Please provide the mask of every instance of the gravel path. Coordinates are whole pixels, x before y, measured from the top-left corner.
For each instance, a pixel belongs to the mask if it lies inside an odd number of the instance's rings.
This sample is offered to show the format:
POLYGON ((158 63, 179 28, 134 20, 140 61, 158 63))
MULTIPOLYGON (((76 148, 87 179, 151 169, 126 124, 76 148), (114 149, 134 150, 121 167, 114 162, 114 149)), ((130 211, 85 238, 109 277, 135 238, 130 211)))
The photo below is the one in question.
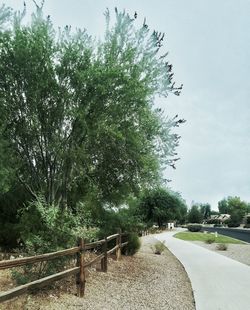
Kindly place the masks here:
POLYGON ((215 251, 220 254, 226 256, 242 263, 250 266, 250 244, 227 244, 228 247, 226 251, 220 251, 216 249, 217 245, 216 243, 208 244, 205 243, 201 241, 191 241, 194 243, 201 246, 213 251, 215 251))
MULTIPOLYGON (((183 267, 180 263, 170 251, 166 249, 162 255, 154 255, 150 246, 157 241, 150 236, 142 237, 142 246, 138 254, 133 257, 123 257, 121 261, 117 262, 111 259, 110 260, 107 273, 97 272, 93 270, 87 280, 86 284, 85 297, 81 299, 74 296, 75 291, 75 287, 66 283, 67 289, 64 286, 64 292, 61 291, 60 295, 46 292, 45 297, 43 293, 21 297, 26 300, 23 304, 23 309, 28 310, 74 310, 78 309, 99 310, 134 310, 138 309, 145 310, 159 309, 170 310, 194 310, 195 308, 191 285, 188 277, 183 267)), ((22 309, 19 304, 18 309, 22 309)), ((12 308, 6 307, 7 310, 12 308)))

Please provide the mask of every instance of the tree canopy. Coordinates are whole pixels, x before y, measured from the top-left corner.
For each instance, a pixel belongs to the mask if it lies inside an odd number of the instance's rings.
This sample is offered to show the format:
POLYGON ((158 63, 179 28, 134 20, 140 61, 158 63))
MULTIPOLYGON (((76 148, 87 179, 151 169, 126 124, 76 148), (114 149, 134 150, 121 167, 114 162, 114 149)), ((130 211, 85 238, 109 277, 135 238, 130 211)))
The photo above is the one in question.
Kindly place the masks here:
POLYGON ((39 193, 45 196, 47 203, 57 203, 61 205, 75 202, 90 192, 95 192, 97 198, 104 202, 119 203, 130 193, 135 193, 160 179, 160 168, 164 165, 174 165, 179 136, 172 133, 172 129, 184 121, 176 118, 170 119, 165 117, 160 109, 153 108, 154 96, 166 96, 171 92, 179 96, 181 87, 174 87, 172 67, 166 60, 167 55, 160 55, 164 35, 155 31, 150 31, 145 21, 138 30, 135 26, 134 19, 124 12, 115 11, 115 22, 111 26, 109 10, 105 11, 106 29, 104 40, 97 41, 79 28, 75 33, 67 26, 63 29, 56 31, 50 17, 44 17, 42 9, 38 7, 29 24, 24 24, 22 18, 24 14, 13 14, 10 24, 10 10, 3 6, 0 11, 0 144, 4 146, 0 155, 0 174, 4 174, 4 184, 0 183, 0 189, 3 193, 8 188, 11 176, 15 176, 26 190, 35 198, 39 193), (8 157, 6 161, 3 169, 3 156, 8 157))
POLYGON ((156 223, 160 227, 165 223, 169 221, 175 221, 184 222, 185 217, 187 209, 186 205, 184 201, 179 194, 165 188, 157 188, 150 190, 146 190, 141 196, 138 203, 138 211, 141 216, 143 220, 149 227, 156 223))
POLYGON ((199 206, 200 205, 195 205, 197 204, 193 205, 192 206, 188 213, 187 218, 189 223, 201 223, 203 219, 203 213, 202 215, 201 210, 199 206))
POLYGON ((220 213, 223 214, 228 214, 232 216, 234 214, 238 214, 240 221, 243 217, 245 215, 250 211, 250 207, 249 203, 246 202, 241 200, 240 197, 234 197, 228 196, 230 197, 225 198, 218 202, 218 208, 220 213))

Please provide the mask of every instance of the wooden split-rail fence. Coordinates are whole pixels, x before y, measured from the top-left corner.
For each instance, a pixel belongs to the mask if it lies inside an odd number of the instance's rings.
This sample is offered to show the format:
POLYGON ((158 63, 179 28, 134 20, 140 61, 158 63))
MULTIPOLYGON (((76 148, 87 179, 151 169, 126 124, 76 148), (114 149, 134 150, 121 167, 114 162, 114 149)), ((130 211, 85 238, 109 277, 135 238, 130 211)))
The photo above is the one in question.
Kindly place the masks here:
POLYGON ((101 262, 101 271, 107 272, 108 260, 108 255, 115 253, 116 255, 116 259, 119 260, 121 256, 121 248, 128 244, 128 242, 122 242, 122 237, 127 234, 119 232, 118 233, 92 243, 85 243, 83 239, 79 239, 78 246, 72 248, 50 253, 43 254, 35 256, 19 258, 11 260, 6 260, 0 261, 0 270, 7 269, 15 267, 19 267, 30 264, 51 260, 61 257, 72 255, 77 255, 77 262, 75 267, 66 270, 34 281, 14 288, 4 292, 0 292, 0 302, 3 302, 38 288, 40 288, 69 276, 76 275, 77 290, 77 294, 80 298, 84 296, 85 284, 85 268, 89 267, 97 262, 101 262), (100 246, 102 246, 102 252, 92 260, 87 262, 85 260, 85 252, 100 246), (108 250, 108 242, 115 239, 116 239, 116 245, 112 249, 108 250))

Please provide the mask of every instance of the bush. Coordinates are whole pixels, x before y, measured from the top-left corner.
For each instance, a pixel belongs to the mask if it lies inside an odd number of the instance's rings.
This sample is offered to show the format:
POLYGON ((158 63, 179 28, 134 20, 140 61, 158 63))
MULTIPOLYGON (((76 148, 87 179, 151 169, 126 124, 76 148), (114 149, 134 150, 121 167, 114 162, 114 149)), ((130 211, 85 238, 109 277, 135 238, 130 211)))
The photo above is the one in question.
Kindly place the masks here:
POLYGON ((249 224, 250 226, 250 216, 247 216, 246 220, 246 224, 249 224))
POLYGON ((222 251, 226 251, 228 249, 228 245, 226 244, 218 244, 216 248, 218 250, 222 251))
POLYGON ((209 236, 205 241, 205 243, 210 244, 211 244, 215 242, 215 237, 213 236, 209 236))
POLYGON ((126 246, 122 248, 122 253, 126 255, 133 255, 140 249, 141 243, 138 234, 136 233, 130 232, 132 233, 128 233, 126 242, 127 241, 130 242, 126 246))
POLYGON ((153 250, 154 254, 161 255, 162 252, 166 249, 165 245, 165 241, 161 242, 160 241, 156 242, 153 246, 152 244, 151 248, 153 250))
POLYGON ((229 227, 239 227, 241 223, 242 219, 242 217, 240 213, 234 212, 233 212, 230 217, 230 219, 229 219, 225 222, 228 226, 229 227))
POLYGON ((238 227, 241 225, 239 224, 241 223, 237 222, 230 221, 227 223, 228 227, 238 227))
POLYGON ((197 232, 201 231, 202 225, 198 224, 189 224, 187 227, 190 232, 197 232))
MULTIPOLYGON (((52 252, 75 246, 77 238, 83 238, 88 241, 97 240, 97 236, 99 231, 97 228, 86 227, 91 223, 85 223, 84 214, 81 209, 81 205, 78 206, 74 213, 69 210, 63 210, 55 205, 48 205, 43 198, 39 197, 36 201, 31 202, 28 206, 23 209, 20 218, 20 228, 22 241, 24 245, 24 250, 28 257, 29 256, 52 252)), ((63 270, 65 266, 69 264, 72 258, 68 257, 64 257, 49 261, 38 263, 31 266, 26 266, 16 269, 11 273, 19 285, 63 270)))

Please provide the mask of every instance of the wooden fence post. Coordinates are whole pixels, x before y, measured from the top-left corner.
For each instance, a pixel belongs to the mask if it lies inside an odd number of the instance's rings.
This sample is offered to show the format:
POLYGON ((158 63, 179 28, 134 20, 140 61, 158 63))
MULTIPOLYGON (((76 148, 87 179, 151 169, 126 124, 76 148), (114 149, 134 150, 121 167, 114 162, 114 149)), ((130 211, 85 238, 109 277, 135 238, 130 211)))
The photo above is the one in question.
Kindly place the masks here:
POLYGON ((117 261, 120 260, 121 256, 121 229, 119 229, 118 234, 119 234, 116 239, 116 247, 117 245, 116 254, 116 259, 117 261))
POLYGON ((103 248, 104 256, 101 261, 101 269, 103 272, 107 272, 107 237, 105 237, 105 241, 103 245, 103 248))
POLYGON ((77 276, 77 293, 78 297, 82 297, 84 296, 85 284, 85 278, 84 259, 84 252, 85 244, 84 239, 80 238, 78 242, 79 250, 79 251, 77 259, 77 264, 80 268, 79 274, 77 276))

